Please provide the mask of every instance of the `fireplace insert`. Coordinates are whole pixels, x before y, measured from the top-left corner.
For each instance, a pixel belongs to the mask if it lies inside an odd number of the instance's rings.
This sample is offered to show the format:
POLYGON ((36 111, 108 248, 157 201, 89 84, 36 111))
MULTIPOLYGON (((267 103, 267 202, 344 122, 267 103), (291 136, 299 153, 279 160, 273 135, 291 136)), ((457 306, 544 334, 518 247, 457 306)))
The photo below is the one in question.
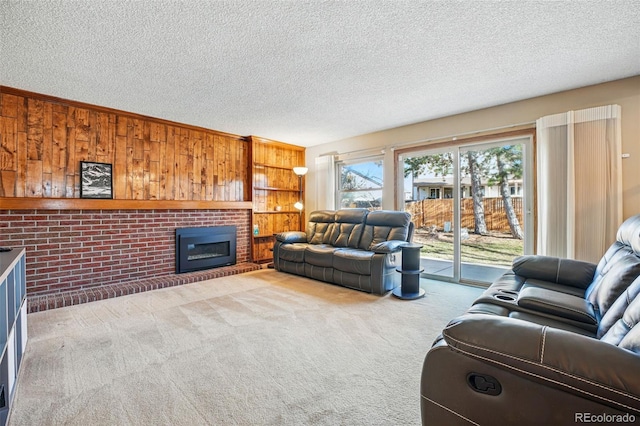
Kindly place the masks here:
POLYGON ((176 229, 176 273, 182 273, 195 271, 236 264, 236 226, 217 226, 215 227, 203 227, 181 228, 176 229))

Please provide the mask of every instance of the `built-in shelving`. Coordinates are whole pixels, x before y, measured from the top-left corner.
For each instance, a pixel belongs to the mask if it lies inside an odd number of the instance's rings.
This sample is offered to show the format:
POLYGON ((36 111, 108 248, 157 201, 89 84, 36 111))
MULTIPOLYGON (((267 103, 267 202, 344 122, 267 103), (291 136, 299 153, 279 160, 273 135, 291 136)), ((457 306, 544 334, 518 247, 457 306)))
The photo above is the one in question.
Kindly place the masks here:
POLYGON ((5 425, 8 420, 9 411, 14 394, 19 371, 27 341, 27 314, 26 291, 26 257, 24 248, 14 248, 10 251, 0 252, 0 347, 2 351, 0 357, 0 424, 5 425))
POLYGON ((300 180, 293 172, 293 167, 305 165, 305 152, 303 147, 283 143, 252 136, 252 203, 253 207, 252 222, 253 235, 252 242, 252 257, 254 262, 268 262, 273 260, 272 250, 274 241, 273 235, 280 232, 303 229, 303 212, 293 207, 297 202, 303 201, 304 189, 304 179, 300 180))
POLYGON ((293 192, 297 193, 300 191, 297 189, 277 188, 275 187, 259 187, 257 186, 253 189, 259 191, 259 190, 272 191, 278 191, 293 192))

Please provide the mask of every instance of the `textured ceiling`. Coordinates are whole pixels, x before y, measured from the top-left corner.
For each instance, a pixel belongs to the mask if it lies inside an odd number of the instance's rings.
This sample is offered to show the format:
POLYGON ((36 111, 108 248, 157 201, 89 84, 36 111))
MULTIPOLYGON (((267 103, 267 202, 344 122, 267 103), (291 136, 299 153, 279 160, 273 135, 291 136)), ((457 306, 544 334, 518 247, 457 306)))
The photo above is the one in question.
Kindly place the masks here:
POLYGON ((0 5, 0 84, 17 88, 242 135, 254 135, 307 146, 565 90, 640 74, 640 1, 380 1, 181 1, 25 1, 1 0, 0 5))

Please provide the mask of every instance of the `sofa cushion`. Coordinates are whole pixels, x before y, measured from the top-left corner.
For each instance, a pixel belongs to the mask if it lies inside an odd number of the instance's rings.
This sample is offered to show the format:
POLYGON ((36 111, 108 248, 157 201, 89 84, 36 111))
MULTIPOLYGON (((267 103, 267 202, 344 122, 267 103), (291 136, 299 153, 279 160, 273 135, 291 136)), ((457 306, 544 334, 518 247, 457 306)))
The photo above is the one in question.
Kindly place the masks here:
POLYGON ((312 265, 308 263, 305 263, 304 268, 304 275, 307 277, 327 282, 334 282, 334 269, 329 267, 325 267, 312 265))
POLYGON ((634 281, 616 300, 602 317, 599 324, 597 337, 600 338, 609 331, 613 324, 619 320, 634 299, 639 298, 640 290, 640 276, 634 280, 634 281))
POLYGON ((640 215, 636 215, 625 220, 618 230, 616 238, 618 242, 630 247, 634 251, 635 255, 640 256, 640 215))
POLYGON ((636 353, 640 354, 640 325, 637 324, 640 322, 640 298, 636 297, 628 306, 621 318, 602 336, 601 340, 608 343, 621 347, 636 353))
POLYGON ((350 247, 355 248, 357 247, 363 232, 365 217, 366 218, 369 210, 363 209, 348 209, 337 211, 335 215, 335 222, 330 240, 330 244, 336 247, 350 247))
POLYGON ((306 231, 307 237, 307 241, 311 244, 329 244, 335 221, 335 211, 331 210, 321 210, 319 211, 314 211, 310 213, 306 231))
POLYGON ((305 261, 305 250, 308 245, 307 243, 295 243, 293 244, 284 244, 279 247, 279 256, 282 260, 291 262, 302 263, 305 261))
POLYGON ((528 288, 539 288, 557 292, 571 295, 583 298, 585 297, 585 290, 582 288, 560 284, 552 282, 540 280, 532 279, 525 279, 522 286, 520 292, 528 288))
POLYGON ((370 212, 366 217, 364 230, 358 248, 365 250, 369 250, 375 245, 385 241, 397 240, 406 242, 409 235, 409 226, 411 217, 409 213, 397 211, 387 211, 381 210, 370 212))
POLYGON ((306 247, 305 254, 305 262, 311 265, 325 267, 332 267, 334 254, 338 249, 330 245, 324 244, 311 244, 306 247))
POLYGON ((600 317, 604 315, 616 300, 631 284, 640 274, 640 259, 634 254, 630 254, 619 259, 609 267, 606 273, 601 276, 595 284, 587 290, 587 298, 593 305, 598 312, 600 317))
POLYGON ((343 286, 368 292, 372 291, 372 275, 365 275, 354 273, 347 272, 334 269, 334 274, 333 278, 335 283, 343 286))
POLYGON ((363 275, 371 275, 371 260, 374 254, 373 252, 356 249, 339 249, 334 254, 334 261, 333 265, 335 269, 346 272, 363 275))
POLYGON ((625 336, 622 340, 618 346, 633 352, 640 355, 640 325, 636 324, 625 336))
POLYGON ((603 276, 607 274, 621 259, 631 256, 640 257, 640 214, 626 219, 619 228, 617 233, 616 240, 606 251, 598 264, 593 282, 587 291, 586 295, 590 295, 598 285, 603 276))
POLYGON ((553 327, 554 328, 568 331, 590 337, 595 337, 595 331, 590 330, 570 324, 570 323, 558 320, 548 317, 525 312, 514 311, 504 316, 505 316, 545 326, 553 327))

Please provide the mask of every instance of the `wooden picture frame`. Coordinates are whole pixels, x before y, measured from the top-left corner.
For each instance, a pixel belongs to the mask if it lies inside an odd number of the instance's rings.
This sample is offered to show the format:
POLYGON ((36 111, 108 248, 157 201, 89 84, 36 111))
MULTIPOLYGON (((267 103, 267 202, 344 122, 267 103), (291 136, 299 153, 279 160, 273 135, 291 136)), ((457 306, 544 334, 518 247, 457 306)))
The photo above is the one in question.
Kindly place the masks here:
POLYGON ((112 164, 106 163, 88 162, 80 161, 80 198, 101 199, 113 199, 113 187, 112 164))

